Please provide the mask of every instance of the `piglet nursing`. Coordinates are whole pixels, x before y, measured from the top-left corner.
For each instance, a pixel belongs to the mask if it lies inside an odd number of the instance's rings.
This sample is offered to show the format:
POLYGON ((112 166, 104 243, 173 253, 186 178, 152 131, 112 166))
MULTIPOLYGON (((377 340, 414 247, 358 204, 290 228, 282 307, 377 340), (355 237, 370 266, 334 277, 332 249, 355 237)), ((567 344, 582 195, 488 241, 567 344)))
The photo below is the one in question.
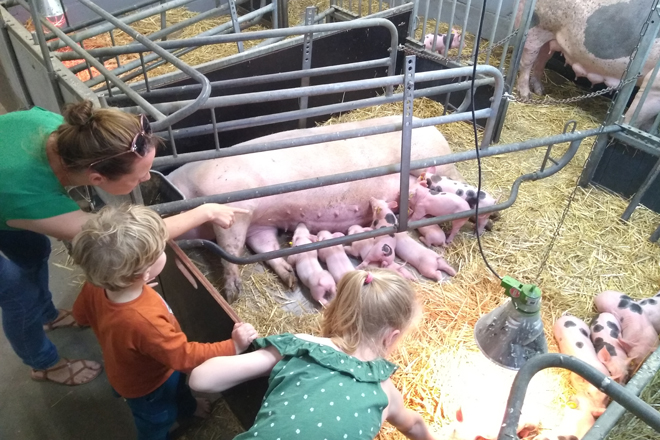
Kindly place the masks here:
MULTIPOLYGON (((452 193, 445 192, 433 193, 421 185, 417 185, 411 189, 409 197, 410 206, 413 211, 410 217, 411 221, 422 219, 427 215, 434 216, 432 217, 447 215, 470 210, 469 204, 462 198, 452 193)), ((463 225, 467 222, 468 217, 456 219, 452 223, 452 229, 450 233, 446 238, 446 244, 450 244, 455 236, 463 225)))
POLYGON ((425 247, 416 241, 405 232, 395 234, 396 240, 396 254, 404 261, 408 263, 417 269, 421 275, 440 282, 443 278, 443 272, 451 276, 455 276, 456 272, 442 257, 432 250, 425 247))
MULTIPOLYGON (((331 274, 322 268, 318 260, 318 252, 315 250, 289 256, 287 261, 294 267, 296 272, 302 283, 308 287, 313 298, 323 305, 328 304, 334 297, 336 293, 336 284, 331 274)), ((305 224, 299 223, 295 230, 292 242, 293 246, 299 246, 316 241, 316 237, 310 234, 305 224)))
MULTIPOLYGON (((341 245, 337 245, 324 248, 318 250, 318 256, 320 260, 326 264, 328 270, 337 284, 344 274, 354 269, 353 265, 341 245)), ((345 235, 342 233, 331 233, 325 230, 318 232, 317 237, 318 241, 328 240, 332 238, 337 238, 345 235)))

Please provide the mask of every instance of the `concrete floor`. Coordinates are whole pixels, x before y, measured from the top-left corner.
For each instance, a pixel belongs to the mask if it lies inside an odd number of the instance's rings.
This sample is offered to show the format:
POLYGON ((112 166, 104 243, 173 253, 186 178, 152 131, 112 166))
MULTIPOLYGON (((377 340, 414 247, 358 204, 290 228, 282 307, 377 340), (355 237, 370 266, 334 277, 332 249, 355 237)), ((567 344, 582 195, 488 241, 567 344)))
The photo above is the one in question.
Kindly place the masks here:
MULTIPOLYGON (((27 440, 124 439, 128 440, 137 438, 130 409, 123 400, 113 396, 105 372, 88 384, 72 387, 50 383, 36 382, 30 379, 29 368, 15 355, 4 334, 0 331, 0 419, 0 440, 27 440)), ((61 243, 53 240, 53 252, 50 259, 50 285, 55 305, 60 308, 71 308, 80 289, 76 279, 82 274, 78 268, 65 267, 67 255, 61 243)), ((48 334, 58 349, 60 355, 65 357, 91 359, 102 362, 102 353, 92 330, 88 329, 59 329, 48 334)))

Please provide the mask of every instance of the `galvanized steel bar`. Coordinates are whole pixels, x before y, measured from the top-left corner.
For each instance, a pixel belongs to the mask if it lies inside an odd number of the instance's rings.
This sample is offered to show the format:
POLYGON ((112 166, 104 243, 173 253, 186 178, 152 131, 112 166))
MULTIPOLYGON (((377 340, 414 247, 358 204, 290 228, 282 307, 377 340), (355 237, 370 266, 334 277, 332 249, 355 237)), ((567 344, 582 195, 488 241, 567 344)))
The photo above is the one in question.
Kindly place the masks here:
POLYGON ((450 36, 452 33, 457 2, 459 0, 450 0, 454 3, 452 3, 452 7, 450 15, 450 19, 448 23, 447 38, 446 37, 445 47, 443 52, 443 56, 446 57, 448 52, 450 48, 450 36))
POLYGON ((202 84, 202 89, 196 100, 185 107, 170 115, 163 119, 156 120, 152 125, 153 130, 157 131, 183 119, 198 110, 203 103, 207 100, 210 95, 211 89, 209 81, 205 76, 165 50, 159 47, 147 38, 111 15, 101 8, 89 0, 78 0, 84 5, 103 17, 133 38, 141 43, 156 53, 196 81, 202 84))
MULTIPOLYGON (((238 20, 238 15, 237 13, 235 0, 226 0, 228 1, 231 20, 233 30, 235 34, 240 34, 240 24, 238 20)), ((237 41, 237 48, 239 53, 242 53, 244 50, 243 45, 243 41, 237 41)))
MULTIPOLYGON (((318 107, 305 111, 294 111, 265 116, 225 122, 217 124, 217 131, 226 131, 260 125, 265 125, 298 119, 302 115, 310 117, 349 111, 354 109, 400 101, 402 96, 398 94, 391 97, 382 97, 318 107)), ((213 133, 213 127, 210 123, 206 125, 174 130, 174 138, 179 139, 213 133)), ((437 124, 471 120, 471 115, 467 113, 446 115, 436 119, 437 124)), ((184 153, 181 157, 191 157, 187 159, 178 161, 179 164, 189 161, 209 159, 216 156, 208 156, 206 152, 198 152, 194 153, 184 153)), ((476 111, 476 115, 478 119, 491 117, 490 108, 476 111)), ((428 89, 424 89, 425 94, 417 93, 417 97, 437 94, 428 89)), ((156 164, 160 160, 166 160, 166 158, 156 158, 156 164)), ((438 86, 438 88, 450 87, 454 85, 438 86)), ((167 138, 162 132, 157 135, 167 138)))
POLYGON ((634 126, 637 118, 645 102, 647 97, 653 86, 657 77, 658 72, 660 69, 660 60, 656 64, 649 79, 642 95, 639 101, 638 105, 633 114, 630 121, 628 123, 629 125, 634 126))
MULTIPOLYGON (((271 37, 301 35, 305 33, 314 33, 329 32, 381 26, 390 31, 390 66, 388 70, 388 75, 393 75, 396 67, 396 57, 398 42, 398 36, 396 28, 392 22, 386 19, 378 18, 372 18, 353 21, 324 24, 318 24, 310 26, 298 26, 293 28, 275 29, 242 33, 238 35, 234 34, 208 36, 208 31, 197 36, 181 40, 173 40, 162 42, 148 42, 152 45, 136 44, 127 45, 120 48, 105 48, 105 52, 95 52, 107 55, 134 53, 142 51, 149 51, 153 45, 163 49, 170 49, 194 47, 213 44, 228 43, 245 40, 264 39, 271 37)), ((251 19, 260 14, 255 13, 254 16, 247 14, 240 19, 251 19)), ((219 27, 229 29, 230 23, 219 27)), ((145 59, 149 62, 149 56, 145 59)))
MULTIPOLYGON (((512 18, 508 27, 506 35, 508 36, 512 34, 515 23, 515 19, 519 6, 520 0, 515 0, 513 10, 512 18)), ((510 40, 507 40, 503 47, 503 54, 500 62, 499 69, 504 72, 504 64, 507 56, 509 44, 510 44, 510 40)))
MULTIPOLYGON (((302 48, 302 65, 301 70, 305 72, 311 69, 313 50, 313 33, 305 33, 302 48)), ((309 26, 313 24, 316 8, 315 6, 310 6, 305 9, 304 26, 309 26)), ((299 109, 302 110, 307 109, 308 105, 308 95, 304 95, 299 98, 299 109)), ((305 76, 301 78, 300 88, 308 88, 310 84, 310 76, 305 76)), ((299 119, 298 127, 302 129, 306 127, 306 118, 299 119)))
MULTIPOLYGON (((256 189, 250 189, 180 201, 171 202, 150 206, 161 215, 172 214, 192 209, 205 203, 229 203, 259 197, 263 197, 297 191, 398 173, 402 170, 400 163, 297 181, 287 183, 272 185, 256 189)), ((556 143, 571 142, 571 147, 559 161, 559 165, 554 165, 545 170, 520 177, 514 184, 511 197, 515 197, 515 192, 522 181, 519 179, 533 180, 551 175, 563 167, 577 150, 580 141, 586 137, 597 134, 597 130, 594 129, 559 135, 517 143, 492 147, 480 153, 481 158, 531 149, 556 143)), ((414 170, 476 159, 476 150, 471 150, 436 157, 411 161, 410 169, 414 170)), ((422 126, 435 125, 433 120, 424 119, 412 121, 413 129, 422 126)), ((425 219, 409 224, 413 228, 434 223, 435 219, 425 219)), ((482 213, 493 212, 500 205, 495 205, 479 209, 482 213)), ((464 217, 459 213, 444 217, 441 219, 455 219, 464 217)), ((612 126, 612 130, 621 129, 612 126)), ((509 206, 506 201, 502 206, 509 206)), ((475 214, 473 209, 470 213, 475 214)))
POLYGON ((657 242, 660 238, 660 226, 658 226, 658 227, 652 234, 649 240, 652 242, 657 242))
POLYGON ((410 164, 411 156, 413 104, 415 85, 416 56, 406 56, 403 66, 404 72, 404 90, 403 103, 402 126, 401 156, 400 163, 400 195, 399 206, 400 214, 398 231, 403 231, 407 230, 408 224, 408 207, 410 164))
MULTIPOLYGON (((149 64, 147 71, 150 70, 166 63, 167 61, 162 59, 161 57, 155 54, 151 54, 145 57, 145 61, 150 62, 156 59, 160 60, 149 64)), ((171 52, 173 56, 180 58, 184 55, 197 49, 198 48, 189 48, 171 52)), ((240 21, 248 15, 239 18, 239 21, 247 27, 257 24, 260 19, 259 17, 253 19, 249 21, 240 21)), ((140 75, 134 72, 129 72, 121 77, 122 81, 127 81, 140 75)), ((135 66, 131 63, 129 63, 124 67, 122 69, 122 73, 132 70, 135 66)), ((216 32, 220 28, 226 27, 225 32, 230 28, 226 24, 212 29, 206 32, 216 32)))
MULTIPOLYGON (((629 65, 626 77, 621 79, 624 82, 640 74, 660 28, 660 20, 652 18, 655 13, 656 15, 658 0, 654 0, 653 7, 641 31, 641 37, 638 48, 629 65)), ((587 163, 579 181, 580 185, 585 186, 591 182, 608 143, 608 137, 604 134, 599 136, 589 157, 587 163)), ((617 123, 622 116, 636 83, 632 81, 621 86, 617 93, 613 104, 603 125, 609 125, 617 123)))
MULTIPOLYGON (((73 41, 78 42, 83 40, 106 32, 117 27, 115 23, 119 21, 123 24, 127 25, 134 22, 160 13, 167 10, 190 3, 195 0, 171 0, 163 4, 139 11, 134 14, 120 18, 116 18, 111 14, 104 10, 103 11, 107 16, 100 14, 106 21, 98 26, 84 30, 78 33, 74 33, 70 37, 73 41), (106 17, 111 16, 112 20, 106 17)), ((62 41, 51 41, 49 48, 53 51, 64 47, 69 44, 62 41)), ((20 3, 24 0, 16 0, 20 3)))
MULTIPOLYGON (((642 365, 638 371, 628 382, 625 389, 635 396, 639 396, 643 390, 652 380, 660 368, 660 347, 652 353, 642 365)), ((612 402, 598 419, 597 423, 586 433, 582 440, 601 440, 608 436, 613 428, 621 417, 625 414, 626 409, 616 402, 612 402)))
MULTIPOLYGON (((218 151, 220 150, 219 137, 219 133, 217 127, 217 122, 215 113, 215 109, 210 109, 211 115, 212 124, 214 136, 214 142, 216 150, 218 151)), ((173 136, 173 135, 170 130, 170 136, 174 137, 173 136)))
MULTIPOLYGON (((308 87, 304 90, 296 89, 284 89, 262 92, 256 92, 210 98, 198 108, 202 109, 224 107, 262 102, 269 102, 287 99, 296 99, 302 96, 312 96, 353 91, 388 86, 401 85, 403 81, 403 75, 351 81, 337 84, 326 84, 308 87)), ((472 77, 472 66, 425 72, 416 73, 416 81, 421 82, 453 78, 457 76, 472 77)), ((492 66, 481 65, 477 67, 477 74, 483 74, 491 76, 495 81, 495 89, 493 102, 491 109, 496 102, 499 106, 499 97, 502 93, 503 87, 503 78, 498 69, 492 66)), ((191 100, 184 100, 177 102, 154 104, 155 108, 167 113, 176 111, 190 104, 191 100)), ((124 111, 136 113, 139 109, 132 107, 124 107, 124 111)))
POLYGON ((517 427, 528 386, 533 377, 540 371, 547 368, 563 368, 577 374, 612 398, 658 432, 660 432, 660 413, 622 386, 617 383, 588 364, 574 357, 557 353, 549 353, 536 356, 526 362, 519 371, 514 379, 503 419, 502 427, 499 433, 498 440, 508 440, 517 439, 517 427))
MULTIPOLYGON (((183 240, 177 243, 187 248, 204 247, 219 255, 223 258, 235 264, 248 264, 286 256, 308 251, 320 249, 334 245, 351 243, 358 240, 385 235, 404 230, 400 227, 397 229, 393 225, 366 232, 296 247, 292 247, 264 253, 260 253, 249 257, 238 257, 230 254, 215 243, 207 240, 183 240)), ((567 164, 576 153, 582 139, 578 139, 571 142, 570 147, 557 164, 543 172, 531 173, 521 176, 514 182, 511 193, 507 201, 484 208, 480 212, 489 213, 505 209, 515 202, 520 184, 524 181, 535 180, 546 177, 557 172, 567 164)), ((474 216, 476 210, 472 209, 458 213, 415 221, 408 224, 408 230, 432 224, 474 216)), ((288 184, 281 184, 259 189, 255 189, 240 191, 224 194, 231 201, 231 195, 242 193, 257 193, 260 198, 272 194, 263 192, 262 190, 279 186, 284 186, 288 184)), ((153 205, 149 207, 163 216, 162 207, 171 204, 153 205)), ((399 215, 407 221, 407 209, 404 213, 400 206, 399 215)), ((293 182, 292 184, 315 181, 322 178, 293 182)), ((230 203, 225 201, 220 203, 230 203)))
MULTIPOLYGON (((520 23, 515 38, 513 54, 510 60, 509 69, 506 75, 506 79, 505 90, 510 93, 513 89, 521 59, 525 42, 529 31, 529 26, 533 16, 536 0, 526 0, 522 13, 520 23)), ((494 129, 493 137, 497 142, 503 128, 504 118, 507 112, 509 101, 506 99, 501 102, 501 106, 498 112, 499 116, 494 129)), ((502 58, 506 58, 506 53, 505 51, 502 58)))
MULTIPOLYGON (((161 19, 161 31, 167 27, 167 11, 165 10, 166 11, 162 11, 160 15, 161 19)), ((161 5, 165 3, 164 0, 161 0, 160 3, 161 5)), ((165 40, 167 36, 163 36, 163 40, 165 40)))
POLYGON ((461 41, 459 45, 458 56, 459 60, 461 58, 464 46, 466 40, 465 35, 466 35, 469 15, 471 8, 471 4, 472 0, 467 0, 465 8, 465 15, 462 26, 461 35, 461 41))
MULTIPOLYGON (((304 72, 298 70, 289 72, 262 75, 246 78, 240 78, 225 80, 211 82, 212 91, 225 88, 239 87, 249 85, 262 84, 299 79, 305 76, 311 77, 351 71, 371 69, 372 68, 389 66, 389 58, 383 58, 383 59, 331 66, 326 67, 314 68, 304 72)), ((151 92, 141 94, 146 99, 175 97, 183 93, 196 91, 201 89, 201 85, 197 84, 190 85, 171 87, 153 90, 151 92)), ((117 95, 115 100, 109 100, 110 103, 117 102, 121 99, 125 99, 125 95, 117 95)))
POLYGON ((495 21, 492 25, 491 34, 490 34, 488 47, 486 55, 485 64, 488 64, 493 46, 498 23, 499 21, 502 4, 502 0, 498 0, 495 15, 495 21))
MULTIPOLYGON (((141 2, 119 9, 111 13, 115 17, 132 11, 137 10, 149 5, 160 2, 162 0, 148 0, 141 2)), ((60 29, 67 34, 103 22, 105 19, 98 17, 79 23, 74 26, 70 26, 60 29)), ((46 38, 48 39, 57 38, 53 33, 48 33, 50 34, 46 34, 46 38)))
MULTIPOLYGON (((147 93, 151 91, 149 86, 148 77, 145 67, 143 52, 140 52, 139 55, 140 60, 146 89, 147 93)), ((108 89, 110 91, 111 91, 109 87, 108 89)))
MULTIPOLYGON (((49 80, 56 100, 59 107, 62 108, 64 104, 64 99, 62 95, 52 63, 51 56, 44 36, 43 27, 38 24, 42 21, 38 13, 35 0, 29 0, 29 9, 35 28, 37 38, 43 60, 43 64, 46 69, 49 80)), ((48 21, 45 17, 43 21, 48 21)))
POLYGON ((621 219, 626 221, 629 220, 632 214, 639 204, 642 198, 654 182, 660 173, 660 159, 657 159, 654 166, 644 181, 631 200, 621 217, 621 219))
MULTIPOLYGON (((109 31, 109 34, 111 41, 113 47, 116 47, 116 43, 113 30, 109 31)), ((117 67, 121 67, 121 61, 118 55, 115 57, 117 63, 117 67)), ((75 52, 67 52, 70 53, 75 54, 75 52)), ((62 52, 58 52, 56 53, 60 53, 62 52)))

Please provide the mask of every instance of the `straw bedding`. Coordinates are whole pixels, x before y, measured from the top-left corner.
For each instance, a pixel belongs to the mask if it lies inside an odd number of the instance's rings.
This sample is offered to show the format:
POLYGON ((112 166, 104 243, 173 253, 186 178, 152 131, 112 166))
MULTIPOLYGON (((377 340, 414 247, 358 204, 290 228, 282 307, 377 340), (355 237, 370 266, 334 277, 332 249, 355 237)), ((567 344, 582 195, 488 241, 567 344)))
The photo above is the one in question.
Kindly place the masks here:
MULTIPOLYGON (((489 262, 500 275, 510 275, 522 282, 537 283, 544 293, 542 315, 551 352, 557 350, 551 331, 553 321, 565 311, 586 320, 594 315, 593 296, 604 289, 619 290, 635 298, 650 296, 660 289, 660 254, 656 245, 648 242, 648 237, 660 222, 660 216, 643 207, 636 210, 629 223, 618 220, 628 202, 621 198, 593 187, 577 188, 573 203, 542 272, 537 276, 541 261, 548 247, 594 140, 586 139, 571 162, 557 174, 537 182, 523 184, 516 202, 482 239, 483 250, 489 262)), ((492 402, 505 400, 513 374, 496 367, 480 355, 473 340, 473 327, 479 317, 504 301, 504 291, 483 263, 474 234, 466 227, 445 252, 445 257, 459 272, 451 281, 440 284, 421 279, 414 285, 424 306, 424 318, 400 345, 392 360, 402 367, 392 378, 403 394, 407 406, 420 413, 433 429, 442 432, 454 418, 455 410, 461 405, 486 405, 486 412, 501 414, 502 406, 495 409, 492 402)), ((258 265, 243 267, 244 294, 233 306, 242 319, 253 324, 262 335, 288 331, 318 333, 319 314, 314 311, 306 297, 287 291, 274 274, 258 265)), ((609 101, 599 98, 563 106, 533 106, 516 103, 510 105, 500 143, 508 143, 560 133, 566 121, 573 119, 578 122, 578 129, 595 128, 604 117, 609 101)), ((482 159, 483 188, 495 197, 508 198, 510 185, 519 175, 537 170, 546 150, 531 151, 482 159)), ((564 372, 548 370, 533 381, 532 390, 527 397, 529 412, 539 412, 544 428, 556 426, 571 391, 564 372)), ((438 127, 455 152, 474 148, 472 126, 463 122, 438 127)), ((215 413, 213 418, 185 432, 183 439, 225 439, 218 426, 230 423, 215 413)), ((402 114, 401 106, 393 104, 351 112, 328 122, 333 123, 402 114)), ((197 50, 183 59, 194 65, 236 52, 235 44, 197 50)), ((609 438, 653 438, 653 434, 638 422, 625 419, 609 438)), ((549 72, 547 89, 552 98, 563 98, 583 93, 570 83, 549 72)), ((190 255, 211 281, 220 286, 218 265, 213 256, 198 252, 190 255)), ((415 116, 428 117, 443 113, 442 105, 428 99, 417 99, 414 104, 415 116)), ((476 186, 478 174, 476 161, 456 164, 466 180, 476 186)), ((304 9, 310 2, 290 1, 289 6, 290 25, 300 23, 304 9)), ((182 39, 217 25, 227 17, 205 21, 177 36, 182 39)), ((159 17, 135 23, 135 28, 147 34, 160 28, 159 17)), ((168 21, 176 22, 193 14, 182 8, 168 13, 168 21)), ((387 424, 378 436, 382 439, 404 438, 387 424)), ((659 378, 645 392, 648 401, 658 401, 659 378)), ((565 151, 566 145, 554 146, 552 155, 557 158, 565 151)), ((164 65, 149 75, 155 76, 172 68, 164 65)), ((117 32, 118 44, 127 43, 126 36, 117 32)), ((320 11, 327 7, 328 1, 316 1, 320 11)), ((95 47, 111 45, 108 38, 95 47)), ((473 42, 468 35, 466 48, 472 48, 473 42)), ((434 23, 428 23, 427 32, 432 32, 434 23)))

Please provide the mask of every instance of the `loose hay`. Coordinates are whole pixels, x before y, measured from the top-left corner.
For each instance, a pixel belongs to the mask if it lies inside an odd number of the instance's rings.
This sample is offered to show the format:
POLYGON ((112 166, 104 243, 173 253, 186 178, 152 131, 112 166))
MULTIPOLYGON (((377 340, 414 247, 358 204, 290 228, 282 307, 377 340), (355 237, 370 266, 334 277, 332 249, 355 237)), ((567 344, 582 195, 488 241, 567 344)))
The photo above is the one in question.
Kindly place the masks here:
MULTIPOLYGON (((551 330, 555 319, 565 311, 586 320, 595 314, 593 296, 605 289, 619 290, 637 298, 653 295, 660 287, 660 257, 656 245, 648 242, 648 237, 660 221, 660 216, 643 207, 636 210, 630 222, 620 222, 619 217, 627 205, 626 200, 595 188, 578 188, 571 208, 540 278, 536 278, 540 264, 592 145, 593 138, 584 141, 574 159, 561 172, 540 181, 522 184, 517 201, 482 239, 484 251, 490 263, 500 275, 510 275, 524 282, 538 283, 544 294, 542 314, 550 351, 558 351, 551 330)), ((425 315, 417 330, 405 340, 391 359, 402 367, 393 378, 398 388, 402 390, 407 406, 419 412, 434 429, 441 430, 454 420, 460 397, 492 403, 494 396, 483 384, 511 383, 505 371, 484 360, 473 342, 473 330, 476 319, 505 301, 503 290, 484 266, 473 233, 465 229, 445 252, 446 258, 458 271, 457 276, 444 285, 424 280, 414 284, 424 303, 425 315), (480 383, 482 388, 465 389, 464 384, 480 383), (490 370, 480 378, 474 375, 486 368, 490 370)), ((500 142, 508 143, 560 133, 567 120, 576 119, 579 130, 596 127, 605 114, 609 101, 599 98, 587 104, 558 106, 535 106, 511 103, 500 142)), ((243 278, 248 293, 234 307, 243 319, 256 325, 264 335, 285 331, 318 333, 318 313, 306 320, 300 316, 283 313, 268 294, 274 290, 285 296, 286 292, 275 276, 267 271, 267 281, 243 278), (254 297, 259 298, 261 306, 255 308, 254 297)), ((534 150, 482 159, 483 187, 494 196, 508 197, 510 185, 519 175, 538 170, 546 149, 534 150)), ((528 393, 527 401, 532 411, 543 411, 543 428, 552 428, 559 423, 568 397, 572 394, 565 371, 551 371, 536 381, 536 391, 528 393)), ((464 122, 439 126, 455 152, 474 148, 472 127, 464 122)), ((389 105, 359 110, 331 119, 328 124, 401 114, 401 105, 389 105)), ((428 117, 442 114, 442 105, 423 97, 414 102, 415 116, 428 117)), ((476 161, 456 164, 468 182, 476 184, 477 175, 476 161)), ((559 96, 575 92, 573 83, 561 84, 551 77, 549 94, 559 96)), ((399 439, 404 437, 386 425, 378 437, 382 439, 399 439)), ((566 144, 553 147, 552 157, 559 157, 566 149, 566 144)), ((506 386, 497 391, 497 396, 505 399, 506 386)))
MULTIPOLYGON (((482 239, 485 255, 500 275, 508 274, 522 281, 538 283, 544 294, 542 314, 550 350, 557 350, 551 331, 554 320, 565 310, 585 320, 594 315, 593 296, 605 289, 620 290, 635 298, 653 295, 660 287, 660 259, 657 247, 646 240, 660 221, 660 216, 643 207, 637 209, 629 223, 618 220, 628 201, 591 187, 577 189, 572 206, 540 278, 536 279, 541 259, 549 245, 594 139, 586 139, 575 157, 560 173, 537 182, 523 184, 516 202, 482 239)), ((511 374, 496 367, 480 355, 473 340, 473 328, 477 318, 505 301, 503 290, 483 264, 473 234, 466 229, 446 252, 446 259, 459 271, 451 282, 440 284, 423 280, 414 284, 424 304, 425 315, 416 330, 406 338, 391 359, 402 367, 392 378, 405 397, 407 406, 419 412, 434 429, 440 430, 453 420, 461 397, 476 400, 481 396, 492 402, 493 394, 505 399, 511 374), (468 388, 466 384, 480 384, 480 388, 468 388), (494 390, 491 384, 499 384, 501 388, 494 390)), ((260 270, 259 264, 242 268, 245 294, 232 306, 242 319, 253 324, 262 335, 290 332, 319 333, 319 313, 296 314, 282 310, 282 303, 292 302, 288 292, 272 272, 260 270)), ((599 98, 563 106, 533 106, 511 102, 500 142, 508 143, 558 134, 569 119, 576 119, 580 130, 597 126, 604 117, 609 100, 599 98)), ((537 170, 546 150, 530 151, 482 159, 483 187, 495 197, 507 198, 510 185, 519 175, 537 170)), ((527 396, 530 406, 544 412, 543 427, 556 426, 571 391, 564 372, 550 371, 532 384, 538 388, 527 396)), ((454 151, 474 149, 472 128, 468 123, 454 123, 439 127, 454 151)), ((352 121, 403 113, 399 103, 355 111, 332 119, 328 123, 352 121)), ((195 50, 182 59, 194 65, 236 53, 236 44, 224 44, 195 50)), ((644 424, 634 419, 625 419, 611 435, 611 439, 656 438, 644 424)), ((581 91, 573 84, 548 72, 548 96, 558 99, 579 95, 581 91)), ((415 115, 421 117, 437 116, 443 112, 443 106, 427 98, 414 100, 415 115)), ((211 427, 227 422, 213 418, 194 431, 189 431, 184 438, 211 439, 218 438, 211 427)), ((204 256, 192 253, 191 257, 214 285, 221 286, 218 265, 203 263, 204 256)), ((202 21, 178 34, 176 38, 186 38, 227 21, 227 16, 202 21)), ((290 25, 302 23, 304 8, 313 2, 294 0, 289 3, 290 25)), ((160 17, 152 17, 133 24, 135 29, 146 35, 160 29, 160 17)), ((474 185, 477 181, 477 164, 472 161, 456 164, 464 177, 474 185)), ((183 7, 168 12, 168 23, 175 23, 194 15, 183 7)), ((85 41, 87 48, 111 46, 108 33, 85 41)), ((656 379, 643 395, 657 402, 660 378, 656 379)), ((391 426, 385 426, 379 435, 381 439, 403 439, 391 426)), ((464 54, 471 53, 475 37, 466 33, 464 54)), ((173 66, 165 65, 148 73, 152 77, 174 70, 173 66)), ((118 44, 128 44, 133 40, 118 30, 116 37, 118 44)), ((502 53, 500 47, 491 54, 490 64, 498 63, 502 53)), ((557 158, 565 151, 566 145, 554 146, 552 155, 557 158)), ((329 7, 329 1, 318 0, 313 3, 322 11, 329 7)), ((434 32, 435 22, 427 23, 427 32, 434 32)), ((124 63, 138 56, 128 55, 120 57, 124 63)), ((445 25, 440 27, 439 34, 448 31, 445 25)), ((421 38, 421 24, 415 36, 421 38)), ((483 51, 478 59, 486 60, 483 51)), ((107 60, 109 68, 115 60, 107 60)))

